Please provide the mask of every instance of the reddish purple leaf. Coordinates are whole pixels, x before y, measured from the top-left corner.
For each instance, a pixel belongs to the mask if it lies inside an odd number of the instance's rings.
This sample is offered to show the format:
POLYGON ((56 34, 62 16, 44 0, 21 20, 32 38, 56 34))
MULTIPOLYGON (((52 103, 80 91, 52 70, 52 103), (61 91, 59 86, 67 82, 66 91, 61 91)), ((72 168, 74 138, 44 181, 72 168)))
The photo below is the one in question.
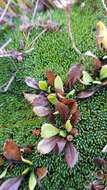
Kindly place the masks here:
POLYGON ((36 115, 40 117, 48 116, 51 112, 50 108, 48 107, 39 106, 35 106, 34 108, 33 106, 33 110, 36 115))
POLYGON ((28 86, 34 88, 35 89, 39 89, 38 84, 38 83, 39 82, 35 81, 36 80, 30 77, 26 77, 25 82, 28 86))
POLYGON ((94 161, 97 166, 105 166, 103 165, 107 164, 107 161, 101 158, 94 158, 94 161))
POLYGON ((56 107, 56 111, 58 111, 63 121, 66 122, 68 118, 69 114, 69 110, 67 106, 59 101, 57 101, 56 107))
POLYGON ((47 106, 48 105, 48 101, 46 97, 45 96, 41 94, 42 95, 37 95, 29 93, 24 93, 24 96, 27 101, 31 103, 29 104, 32 104, 32 106, 47 106))
POLYGON ((94 181, 90 184, 90 190, 104 190, 104 185, 99 182, 99 181, 96 180, 94 181))
POLYGON ((78 80, 79 80, 82 74, 82 68, 80 64, 76 64, 72 66, 68 74, 68 82, 70 87, 76 83, 77 81, 78 80))
POLYGON ((24 93, 24 96, 27 101, 31 104, 33 104, 33 103, 35 99, 36 97, 37 99, 37 95, 29 93, 24 93))
POLYGON ((94 67, 95 65, 95 70, 99 70, 102 66, 102 63, 98 58, 94 58, 93 61, 94 67))
POLYGON ((13 58, 19 60, 17 61, 22 61, 24 56, 25 55, 21 52, 19 52, 14 50, 10 52, 10 54, 13 58))
POLYGON ((94 96, 95 91, 94 91, 86 90, 88 91, 83 91, 77 94, 77 99, 85 99, 91 97, 93 94, 94 96))
POLYGON ((54 149, 59 138, 60 137, 52 137, 48 139, 44 139, 39 142, 37 148, 38 152, 40 152, 42 154, 47 154, 53 150, 54 149))
POLYGON ((57 146, 56 144, 58 151, 58 153, 61 153, 64 149, 66 144, 66 140, 62 138, 59 138, 58 142, 57 140, 57 146))
POLYGON ((65 159, 69 167, 72 168, 74 167, 78 160, 78 156, 79 154, 74 146, 71 142, 69 142, 66 144, 65 151, 65 159))
POLYGON ((72 125, 75 125, 79 122, 80 118, 80 112, 77 108, 76 112, 74 112, 73 114, 71 110, 72 115, 71 120, 72 125))
POLYGON ((23 179, 23 176, 17 176, 19 177, 15 177, 7 180, 0 186, 0 190, 18 190, 21 183, 23 179))

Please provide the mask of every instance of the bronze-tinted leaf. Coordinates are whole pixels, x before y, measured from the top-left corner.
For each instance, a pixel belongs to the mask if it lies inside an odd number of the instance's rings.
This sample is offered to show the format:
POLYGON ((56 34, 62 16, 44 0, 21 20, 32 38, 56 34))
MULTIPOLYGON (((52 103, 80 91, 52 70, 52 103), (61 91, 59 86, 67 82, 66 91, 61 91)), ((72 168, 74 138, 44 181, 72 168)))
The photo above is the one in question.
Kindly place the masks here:
POLYGON ((93 58, 93 62, 95 67, 96 70, 97 68, 97 70, 101 68, 102 64, 100 60, 101 59, 95 58, 93 58))
POLYGON ((21 161, 21 153, 20 149, 16 143, 16 142, 10 139, 8 141, 7 139, 5 143, 4 144, 3 149, 3 153, 4 157, 8 160, 12 160, 15 161, 13 160, 17 161, 21 161))
POLYGON ((103 165, 107 164, 107 161, 101 158, 94 158, 94 161, 96 165, 101 166, 105 166, 103 165))
POLYGON ((54 81, 56 77, 53 71, 49 70, 46 72, 46 76, 48 80, 48 84, 52 86, 54 86, 54 81))
POLYGON ((79 154, 76 149, 74 145, 70 142, 69 141, 66 145, 65 152, 65 159, 69 167, 72 168, 74 167, 78 160, 78 156, 79 154))
POLYGON ((32 153, 33 145, 30 144, 28 145, 24 148, 20 148, 20 151, 24 153, 31 154, 32 153))
POLYGON ((71 119, 72 126, 73 125, 75 125, 79 122, 80 118, 80 112, 77 108, 76 112, 73 113, 71 119))
POLYGON ((68 74, 68 79, 69 87, 73 86, 80 78, 82 74, 82 68, 80 64, 76 64, 72 66, 68 74))
POLYGON ((89 90, 84 91, 80 92, 77 94, 77 99, 85 99, 91 97, 93 95, 94 95, 95 92, 92 90, 93 91, 89 90))
POLYGON ((60 102, 61 102, 66 105, 71 106, 75 103, 75 100, 66 98, 60 94, 58 93, 57 95, 60 102))
POLYGON ((36 168, 36 174, 39 179, 40 180, 44 178, 47 174, 48 172, 47 168, 41 167, 40 168, 36 168))
POLYGON ((56 111, 58 111, 63 121, 66 122, 68 118, 69 114, 69 110, 67 106, 59 101, 57 101, 56 107, 56 111))

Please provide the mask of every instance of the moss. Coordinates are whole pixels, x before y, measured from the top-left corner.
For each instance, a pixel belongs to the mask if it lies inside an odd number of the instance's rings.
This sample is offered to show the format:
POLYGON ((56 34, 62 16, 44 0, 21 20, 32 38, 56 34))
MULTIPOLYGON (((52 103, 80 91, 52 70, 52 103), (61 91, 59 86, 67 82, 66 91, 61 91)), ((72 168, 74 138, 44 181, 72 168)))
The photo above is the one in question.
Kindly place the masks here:
MULTIPOLYGON (((31 131, 36 127, 40 127, 44 119, 38 119, 34 114, 30 105, 28 105, 23 96, 23 91, 29 91, 29 90, 24 83, 24 78, 27 76, 34 76, 37 80, 42 79, 46 69, 52 68, 56 73, 61 75, 64 80, 66 77, 65 73, 67 72, 71 64, 78 62, 80 58, 75 53, 68 39, 67 35, 65 31, 65 16, 59 11, 54 11, 53 18, 59 21, 62 25, 64 29, 63 32, 48 32, 35 44, 35 48, 33 52, 25 57, 24 61, 21 63, 14 62, 19 69, 16 79, 7 93, 0 94, 0 105, 3 104, 0 108, 0 152, 2 152, 2 146, 4 142, 7 138, 13 138, 22 146, 31 143, 37 143, 39 139, 33 137, 31 131)), ((79 161, 75 168, 72 170, 69 169, 63 159, 63 155, 58 156, 51 153, 49 156, 40 156, 37 152, 36 145, 32 155, 28 158, 33 160, 36 166, 44 166, 48 167, 49 171, 49 176, 43 180, 44 185, 47 190, 81 190, 86 189, 86 187, 93 178, 93 171, 96 169, 92 161, 94 157, 101 155, 102 156, 101 150, 106 143, 107 133, 106 127, 107 123, 107 92, 103 91, 102 93, 98 93, 93 97, 87 100, 79 102, 79 106, 81 113, 81 120, 78 126, 80 133, 79 137, 75 138, 75 143, 80 153, 79 161)), ((103 11, 101 6, 100 1, 97 1, 99 9, 96 11, 93 10, 91 6, 92 6, 91 1, 86 1, 86 7, 81 11, 79 7, 75 6, 72 15, 73 15, 71 19, 73 24, 72 28, 76 42, 81 51, 84 52, 90 49, 99 55, 99 52, 96 47, 95 34, 94 29, 98 20, 99 20, 99 16, 103 16, 103 11)), ((4 83, 11 75, 14 70, 11 59, 3 58, 0 61, 0 85, 4 83)), ((23 35, 17 30, 16 32, 9 32, 8 36, 12 36, 13 40, 13 44, 10 44, 10 48, 19 48, 19 42, 23 35)), ((15 175, 19 174, 23 167, 16 167, 12 173, 15 175)), ((1 35, 0 43, 2 43, 5 38, 7 38, 7 33, 3 35, 3 39, 1 35)), ((27 181, 26 184, 20 189, 27 190, 28 188, 27 181)), ((36 34, 35 29, 31 35, 30 41, 36 34)), ((88 67, 90 61, 87 59, 86 67, 88 67)))

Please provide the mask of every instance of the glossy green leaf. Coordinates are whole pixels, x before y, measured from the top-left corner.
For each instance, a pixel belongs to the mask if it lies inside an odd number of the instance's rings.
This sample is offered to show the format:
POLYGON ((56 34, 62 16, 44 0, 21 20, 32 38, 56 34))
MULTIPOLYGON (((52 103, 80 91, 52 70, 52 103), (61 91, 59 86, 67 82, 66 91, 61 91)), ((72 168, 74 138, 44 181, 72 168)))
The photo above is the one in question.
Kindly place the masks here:
POLYGON ((29 188, 30 190, 34 190, 37 183, 37 181, 33 170, 30 175, 29 182, 29 188))
POLYGON ((49 102, 54 105, 56 105, 57 99, 56 94, 52 93, 54 94, 49 94, 48 97, 49 102))
POLYGON ((101 68, 100 73, 100 79, 102 80, 106 78, 107 78, 107 65, 105 65, 101 68))
POLYGON ((6 176, 8 168, 6 168, 0 175, 0 179, 4 178, 6 176))
POLYGON ((46 123, 42 125, 41 132, 41 136, 44 138, 49 138, 54 136, 58 134, 59 133, 59 129, 55 127, 51 124, 46 123))
POLYGON ((71 124, 70 120, 67 120, 66 124, 65 125, 65 129, 68 131, 66 132, 70 132, 71 131, 73 126, 71 124))
POLYGON ((64 91, 63 87, 63 83, 62 80, 58 75, 55 79, 54 84, 55 89, 57 90, 64 91))
POLYGON ((39 88, 44 91, 46 91, 48 87, 47 82, 45 81, 39 81, 39 88))
POLYGON ((87 85, 91 85, 89 84, 93 82, 93 80, 91 76, 90 76, 88 72, 84 71, 83 72, 83 82, 87 85))
POLYGON ((60 130, 59 135, 62 137, 66 137, 67 136, 67 132, 64 130, 60 130))
POLYGON ((75 93, 75 89, 71 90, 66 96, 66 98, 72 97, 75 93))

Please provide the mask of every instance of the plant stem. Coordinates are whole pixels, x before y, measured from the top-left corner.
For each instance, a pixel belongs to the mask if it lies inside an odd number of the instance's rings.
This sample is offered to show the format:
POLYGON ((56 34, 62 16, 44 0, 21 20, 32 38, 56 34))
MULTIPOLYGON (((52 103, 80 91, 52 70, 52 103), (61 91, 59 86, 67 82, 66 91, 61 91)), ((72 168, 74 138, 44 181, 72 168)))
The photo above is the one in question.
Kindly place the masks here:
POLYGON ((44 29, 39 35, 35 37, 31 43, 30 42, 29 47, 33 48, 31 47, 33 47, 35 43, 38 39, 39 38, 48 30, 46 29, 44 29))
POLYGON ((8 45, 12 40, 11 37, 7 42, 6 40, 6 44, 5 42, 0 48, 0 51, 4 49, 5 49, 6 45, 7 47, 8 45))
POLYGON ((14 73, 13 74, 9 80, 4 84, 0 87, 0 92, 7 92, 9 88, 11 85, 11 84, 15 78, 16 76, 16 72, 14 73))
POLYGON ((11 0, 8 0, 8 2, 0 18, 0 23, 2 21, 6 13, 11 2, 11 0))
POLYGON ((36 15, 39 2, 39 0, 37 0, 34 10, 32 18, 32 21, 31 22, 33 23, 36 15))
POLYGON ((70 14, 71 10, 65 10, 66 15, 66 19, 67 29, 68 36, 72 44, 72 46, 76 53, 80 55, 82 58, 83 61, 84 59, 84 57, 80 50, 77 48, 75 41, 73 37, 73 35, 71 29, 71 18, 70 14))

